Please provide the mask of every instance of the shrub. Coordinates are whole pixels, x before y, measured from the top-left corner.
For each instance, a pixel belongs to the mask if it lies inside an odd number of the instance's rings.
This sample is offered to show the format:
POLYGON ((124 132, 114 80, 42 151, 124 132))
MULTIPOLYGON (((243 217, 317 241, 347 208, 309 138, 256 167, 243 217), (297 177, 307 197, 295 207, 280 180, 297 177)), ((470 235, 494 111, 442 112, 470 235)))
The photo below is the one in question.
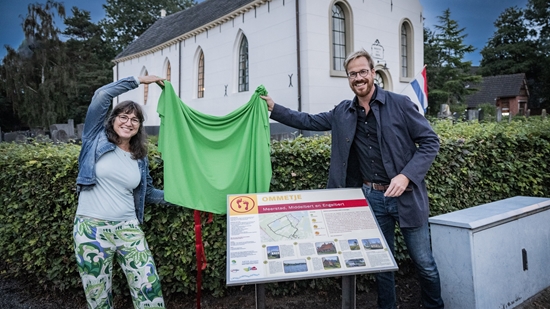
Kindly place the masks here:
MULTIPOLYGON (((0 253, 3 259, 0 265, 4 275, 32 278, 50 289, 80 289, 80 279, 76 270, 72 245, 72 226, 77 204, 75 184, 79 146, 71 144, 60 145, 44 143, 18 144, 0 143, 0 253)), ((550 154, 550 123, 535 117, 528 118, 521 117, 510 123, 453 123, 449 121, 436 121, 433 125, 441 140, 441 149, 426 177, 431 206, 431 216, 437 215, 518 195, 535 196, 550 196, 550 176, 547 160, 550 154)), ((193 211, 185 208, 147 205, 143 227, 159 268, 165 294, 179 292, 190 294, 196 291, 196 266, 193 211)), ((320 136, 272 142, 271 155, 273 174, 270 191, 283 191, 321 189, 326 186, 330 154, 330 136, 320 136)), ((232 290, 220 279, 226 275, 226 216, 214 215, 213 223, 203 224, 203 237, 208 264, 202 275, 204 292, 218 297, 232 290)), ((275 295, 294 294, 305 288, 329 290, 339 288, 339 281, 336 277, 310 280, 270 283, 267 288, 275 295)), ((163 187, 162 160, 155 146, 151 144, 149 153, 151 174, 158 189, 163 187)), ((395 260, 406 270, 409 263, 402 235, 397 233, 395 260)), ((116 292, 127 293, 125 281, 118 271, 113 284, 116 292)), ((366 289, 370 276, 358 276, 357 286, 360 291, 366 289)))

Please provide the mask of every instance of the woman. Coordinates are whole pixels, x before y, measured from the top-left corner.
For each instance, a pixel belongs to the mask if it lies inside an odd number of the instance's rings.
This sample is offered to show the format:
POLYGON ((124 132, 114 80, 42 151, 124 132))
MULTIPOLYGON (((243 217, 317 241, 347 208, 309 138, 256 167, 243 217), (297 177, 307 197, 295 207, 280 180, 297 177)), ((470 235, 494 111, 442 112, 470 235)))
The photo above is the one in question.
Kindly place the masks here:
POLYGON ((139 224, 143 222, 144 203, 168 204, 164 199, 164 192, 153 187, 148 165, 146 142, 146 134, 143 128, 144 117, 140 106, 132 101, 125 101, 118 104, 108 113, 113 98, 143 84, 157 83, 163 85, 162 78, 155 76, 140 76, 139 78, 128 77, 101 87, 95 93, 87 112, 82 139, 82 146, 79 158, 79 170, 77 181, 79 197, 73 231, 74 245, 79 272, 81 276, 89 308, 113 308, 112 285, 112 267, 114 258, 124 271, 129 285, 135 308, 153 307, 165 308, 159 278, 152 255, 139 224))

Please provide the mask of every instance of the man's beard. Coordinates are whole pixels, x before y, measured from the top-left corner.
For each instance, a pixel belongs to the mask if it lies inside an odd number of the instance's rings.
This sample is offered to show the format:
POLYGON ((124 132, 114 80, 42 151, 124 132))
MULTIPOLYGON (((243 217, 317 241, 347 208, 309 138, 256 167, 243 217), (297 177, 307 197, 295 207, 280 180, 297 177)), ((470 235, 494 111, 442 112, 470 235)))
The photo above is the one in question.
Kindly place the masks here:
POLYGON ((374 82, 372 80, 372 82, 367 79, 367 80, 359 82, 353 82, 351 87, 353 92, 354 92, 357 97, 364 97, 370 94, 374 86, 374 82), (356 83, 360 83, 358 84, 364 83, 366 88, 359 90, 356 87, 356 83))

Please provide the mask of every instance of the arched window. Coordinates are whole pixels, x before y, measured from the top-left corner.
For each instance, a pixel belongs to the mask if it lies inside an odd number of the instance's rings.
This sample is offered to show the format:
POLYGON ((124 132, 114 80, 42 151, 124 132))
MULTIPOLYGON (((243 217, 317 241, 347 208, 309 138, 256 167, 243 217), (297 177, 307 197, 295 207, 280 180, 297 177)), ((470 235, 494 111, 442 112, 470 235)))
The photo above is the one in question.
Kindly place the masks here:
POLYGON ((169 61, 167 61, 166 72, 166 79, 169 81, 171 81, 171 66, 169 61))
POLYGON ((408 77, 408 38, 407 31, 405 23, 403 23, 401 27, 401 77, 408 77))
POLYGON ((240 45, 239 52, 239 92, 249 91, 249 65, 248 44, 247 37, 243 35, 240 45))
POLYGON ((378 85, 381 88, 388 91, 393 91, 393 85, 392 81, 391 76, 386 68, 380 64, 375 65, 375 72, 374 83, 378 85))
POLYGON ((205 91, 204 82, 204 54, 201 49, 198 64, 198 73, 197 78, 198 84, 197 82, 198 88, 197 97, 199 98, 203 98, 204 96, 204 89, 205 91))
POLYGON ((384 79, 381 73, 377 71, 375 75, 374 82, 376 84, 381 88, 386 90, 385 83, 384 79))
POLYGON ((332 10, 332 34, 333 40, 332 44, 333 52, 333 70, 341 71, 344 70, 344 61, 346 57, 346 29, 345 16, 343 10, 339 4, 334 4, 332 10))
POLYGON ((400 77, 402 81, 407 81, 414 75, 413 60, 413 36, 411 23, 407 19, 401 23, 400 30, 400 77))
MULTIPOLYGON (((147 103, 149 88, 149 84, 144 84, 144 93, 143 104, 146 105, 147 103)), ((148 75, 148 71, 146 69, 143 75, 147 76, 148 75)))
POLYGON ((337 76, 346 77, 344 62, 347 56, 353 49, 353 27, 351 9, 346 1, 337 0, 332 3, 329 11, 330 21, 330 36, 329 40, 330 44, 330 72, 331 76, 337 76))

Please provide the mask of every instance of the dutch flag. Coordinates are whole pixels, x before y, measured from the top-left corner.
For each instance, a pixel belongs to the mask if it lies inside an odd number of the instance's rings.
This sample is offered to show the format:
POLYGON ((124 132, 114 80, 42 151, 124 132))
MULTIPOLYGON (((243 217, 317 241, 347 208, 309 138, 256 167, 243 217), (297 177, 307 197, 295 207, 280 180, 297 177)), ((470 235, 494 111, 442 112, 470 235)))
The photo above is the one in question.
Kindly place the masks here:
POLYGON ((410 84, 416 96, 417 97, 411 97, 411 100, 418 105, 419 112, 424 115, 427 111, 428 103, 428 88, 426 70, 426 66, 424 66, 422 70, 415 78, 410 84))

